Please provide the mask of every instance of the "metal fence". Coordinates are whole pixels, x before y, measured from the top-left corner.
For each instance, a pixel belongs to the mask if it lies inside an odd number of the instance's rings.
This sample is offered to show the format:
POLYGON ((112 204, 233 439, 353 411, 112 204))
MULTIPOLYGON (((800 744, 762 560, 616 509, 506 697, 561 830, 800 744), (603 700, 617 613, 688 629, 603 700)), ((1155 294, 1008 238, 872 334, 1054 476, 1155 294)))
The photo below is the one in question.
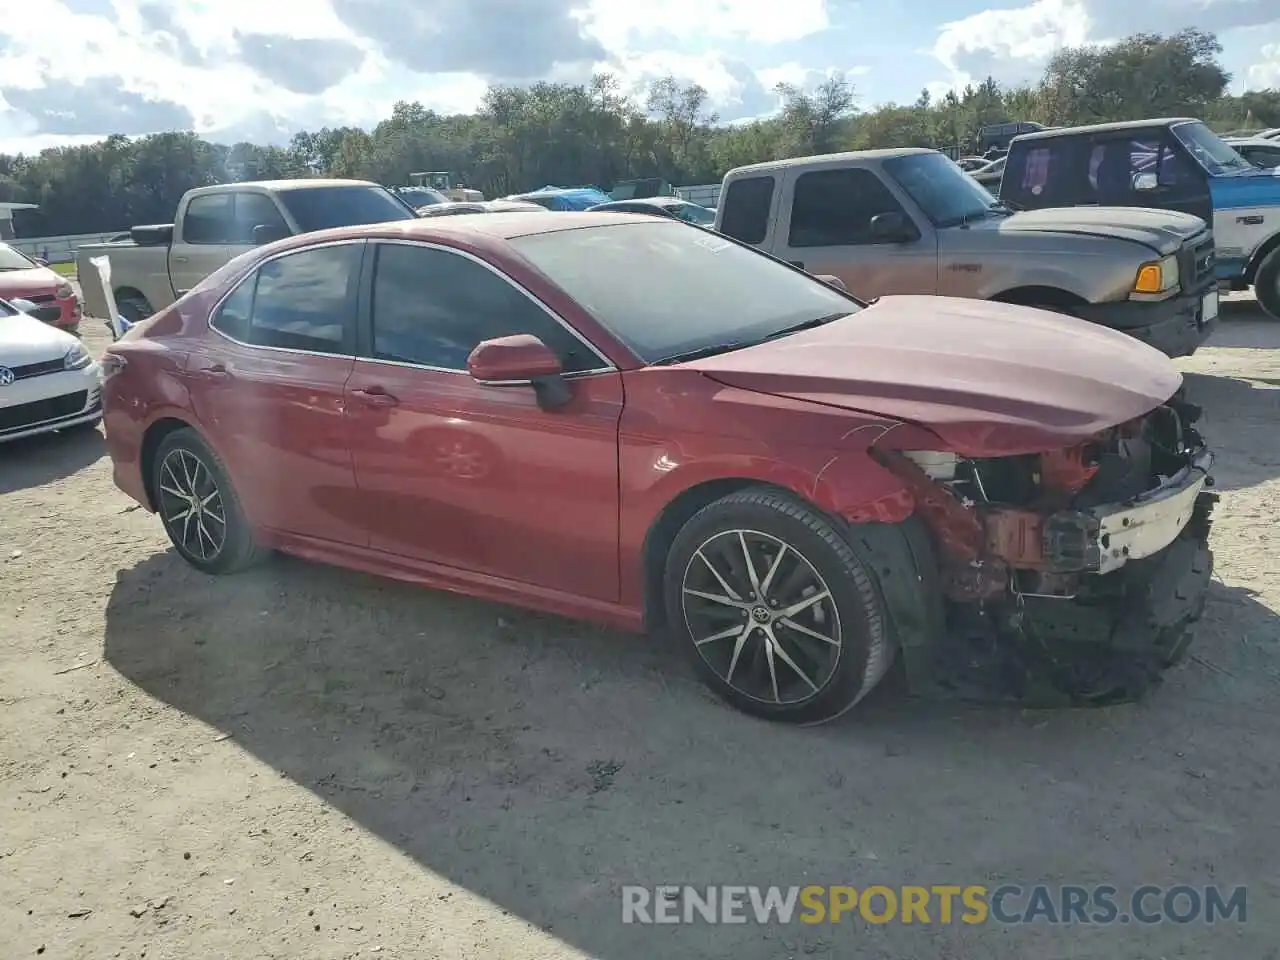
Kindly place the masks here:
POLYGON ((721 183, 676 187, 675 192, 679 198, 688 202, 695 203, 713 209, 717 207, 721 189, 721 183))
POLYGON ((105 242, 118 235, 121 231, 79 235, 68 235, 17 239, 8 241, 9 245, 29 256, 43 258, 52 263, 63 263, 74 262, 76 249, 82 245, 105 242))

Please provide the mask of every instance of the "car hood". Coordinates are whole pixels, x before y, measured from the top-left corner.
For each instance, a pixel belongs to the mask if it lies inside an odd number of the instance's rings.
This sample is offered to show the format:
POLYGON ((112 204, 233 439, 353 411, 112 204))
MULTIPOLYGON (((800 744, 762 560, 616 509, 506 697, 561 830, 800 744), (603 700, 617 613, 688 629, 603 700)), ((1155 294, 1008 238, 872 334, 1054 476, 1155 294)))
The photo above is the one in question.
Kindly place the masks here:
POLYGON ((56 272, 44 267, 35 267, 30 269, 7 271, 0 271, 0 298, 8 299, 19 298, 26 294, 39 294, 52 293, 63 280, 56 272))
POLYGON ((75 337, 26 314, 13 316, 0 316, 0 365, 10 367, 58 359, 65 355, 69 349, 78 342, 75 337))
POLYGON ((1016 213, 1001 220, 987 222, 1002 234, 1038 233, 1069 234, 1120 239, 1141 244, 1162 255, 1175 253, 1184 241, 1200 234, 1207 228, 1204 221, 1195 216, 1174 211, 1129 207, 1076 207, 1072 208, 1054 208, 1016 213))
POLYGON ((883 298, 855 314, 811 330, 684 364, 728 386, 856 411, 927 427, 954 453, 975 457, 1037 452, 1075 444, 1104 429, 1138 417, 1166 401, 1180 387, 1182 376, 1164 354, 1126 335, 1087 322, 1031 308, 958 298, 898 296, 883 298))

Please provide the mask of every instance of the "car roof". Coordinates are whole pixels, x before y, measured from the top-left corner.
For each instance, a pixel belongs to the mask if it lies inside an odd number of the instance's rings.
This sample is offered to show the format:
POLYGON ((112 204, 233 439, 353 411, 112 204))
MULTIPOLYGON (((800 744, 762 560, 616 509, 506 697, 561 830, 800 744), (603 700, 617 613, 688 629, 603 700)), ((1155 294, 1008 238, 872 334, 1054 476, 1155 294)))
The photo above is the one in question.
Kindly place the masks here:
POLYGON ((475 240, 510 240, 525 236, 600 226, 616 226, 627 223, 653 224, 654 220, 649 215, 614 212, 559 212, 549 215, 547 211, 521 211, 512 212, 467 213, 450 216, 416 218, 382 223, 347 226, 303 234, 281 241, 279 249, 308 246, 313 244, 346 239, 384 238, 443 242, 475 240))
POLYGON ((817 155, 761 162, 735 168, 727 175, 738 176, 745 174, 771 172, 792 167, 805 166, 833 166, 855 160, 878 159, 890 159, 903 156, 937 153, 938 151, 928 148, 909 147, 907 148, 889 148, 817 155))
POLYGON ((1174 125, 1201 121, 1188 117, 1161 118, 1133 121, 1122 121, 1079 126, 1053 128, 1021 134, 1013 139, 1018 142, 1058 138, 1066 136, 1075 136, 1134 130, 1162 129, 1174 125))

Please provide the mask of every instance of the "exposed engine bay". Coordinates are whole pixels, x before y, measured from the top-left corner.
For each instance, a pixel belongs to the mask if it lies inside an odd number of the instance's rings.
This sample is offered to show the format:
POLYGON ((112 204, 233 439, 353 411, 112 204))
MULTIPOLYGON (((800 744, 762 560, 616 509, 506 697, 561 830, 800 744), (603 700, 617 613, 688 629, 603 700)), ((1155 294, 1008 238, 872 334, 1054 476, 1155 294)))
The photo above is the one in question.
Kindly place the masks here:
POLYGON ((1216 494, 1210 492, 1212 456, 1195 426, 1202 412, 1179 391, 1160 407, 1068 449, 994 459, 967 459, 943 452, 877 452, 877 459, 907 486, 928 531, 938 573, 946 640, 929 652, 930 665, 903 644, 911 688, 988 699, 1014 699, 1029 705, 1109 703, 1138 697, 1186 652, 1190 626, 1202 613, 1213 564, 1207 541, 1216 494))

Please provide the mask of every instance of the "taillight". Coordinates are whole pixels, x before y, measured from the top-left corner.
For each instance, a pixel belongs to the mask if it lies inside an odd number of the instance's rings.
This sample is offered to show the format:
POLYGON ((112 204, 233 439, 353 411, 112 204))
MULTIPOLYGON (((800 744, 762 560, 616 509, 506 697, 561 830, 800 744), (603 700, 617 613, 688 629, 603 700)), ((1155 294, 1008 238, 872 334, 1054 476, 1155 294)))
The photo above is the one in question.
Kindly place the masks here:
POLYGON ((105 381, 122 372, 126 365, 126 361, 124 357, 117 354, 107 353, 103 358, 101 362, 102 378, 105 381))

